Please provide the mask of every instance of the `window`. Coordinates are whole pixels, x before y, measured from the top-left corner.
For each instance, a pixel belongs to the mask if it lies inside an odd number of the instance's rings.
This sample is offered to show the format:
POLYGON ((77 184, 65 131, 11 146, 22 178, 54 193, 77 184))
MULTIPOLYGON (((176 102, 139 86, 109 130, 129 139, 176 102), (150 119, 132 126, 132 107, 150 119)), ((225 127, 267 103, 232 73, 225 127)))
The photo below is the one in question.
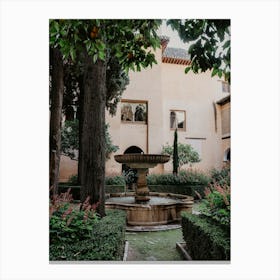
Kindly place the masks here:
POLYGON ((222 92, 229 93, 230 93, 230 87, 229 83, 226 82, 222 82, 222 92))
POLYGON ((124 122, 143 123, 147 123, 147 102, 143 101, 139 102, 140 101, 122 101, 121 106, 121 121, 124 122))
POLYGON ((170 111, 170 129, 175 129, 177 128, 179 130, 186 130, 186 115, 185 111, 179 110, 174 110, 170 111))

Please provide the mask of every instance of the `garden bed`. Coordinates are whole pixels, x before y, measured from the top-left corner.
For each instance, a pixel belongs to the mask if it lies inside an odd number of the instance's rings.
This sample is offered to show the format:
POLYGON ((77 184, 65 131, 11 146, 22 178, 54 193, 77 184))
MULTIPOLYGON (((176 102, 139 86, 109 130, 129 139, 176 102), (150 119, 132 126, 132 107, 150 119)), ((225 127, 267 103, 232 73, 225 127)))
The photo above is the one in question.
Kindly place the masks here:
POLYGON ((70 244, 60 243, 61 244, 50 245, 50 261, 99 261, 103 260, 112 261, 122 261, 123 259, 125 248, 126 215, 124 211, 116 210, 108 210, 106 212, 107 216, 98 221, 97 221, 92 233, 92 238, 70 244))
MULTIPOLYGON (((80 200, 80 192, 81 186, 75 186, 67 184, 59 184, 58 189, 58 194, 66 192, 69 188, 71 189, 71 193, 73 197, 74 200, 76 201, 80 200)), ((113 193, 118 193, 125 192, 125 186, 123 185, 105 185, 105 192, 106 194, 113 193)))

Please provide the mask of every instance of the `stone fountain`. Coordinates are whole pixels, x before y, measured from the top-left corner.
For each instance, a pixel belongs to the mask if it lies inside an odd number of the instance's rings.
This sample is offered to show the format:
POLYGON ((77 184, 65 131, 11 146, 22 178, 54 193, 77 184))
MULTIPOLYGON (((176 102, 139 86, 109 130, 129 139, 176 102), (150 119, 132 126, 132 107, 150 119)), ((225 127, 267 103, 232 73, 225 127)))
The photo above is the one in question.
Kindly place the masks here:
POLYGON ((191 212, 193 204, 193 197, 185 195, 166 193, 162 193, 150 192, 147 183, 146 177, 149 168, 153 168, 158 164, 163 164, 169 161, 170 157, 169 155, 150 154, 125 154, 123 155, 115 155, 115 160, 120 163, 128 165, 129 167, 137 170, 137 184, 135 193, 128 194, 126 193, 112 194, 110 198, 106 202, 106 208, 117 209, 121 209, 127 211, 127 221, 128 225, 139 225, 143 226, 156 225, 161 225, 173 222, 179 221, 181 217, 180 216, 181 211, 186 211, 191 212))
POLYGON ((153 168, 154 167, 158 164, 162 164, 168 162, 171 156, 167 155, 144 154, 125 154, 123 155, 117 155, 115 156, 115 160, 120 163, 128 165, 129 167, 137 170, 137 185, 135 198, 135 202, 138 203, 145 202, 150 200, 149 194, 149 190, 147 184, 146 176, 149 168, 153 168))

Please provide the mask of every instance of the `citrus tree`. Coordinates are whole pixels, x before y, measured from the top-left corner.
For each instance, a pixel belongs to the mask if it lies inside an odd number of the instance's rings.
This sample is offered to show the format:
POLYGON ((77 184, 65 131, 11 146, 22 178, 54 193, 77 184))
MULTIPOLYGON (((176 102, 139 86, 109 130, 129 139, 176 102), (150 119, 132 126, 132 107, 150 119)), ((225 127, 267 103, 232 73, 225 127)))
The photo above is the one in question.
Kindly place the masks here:
POLYGON ((160 40, 156 32, 162 22, 159 20, 58 20, 52 19, 50 22, 50 48, 62 55, 62 59, 69 59, 80 62, 84 71, 83 80, 83 107, 81 147, 82 147, 81 164, 81 200, 84 201, 89 195, 91 204, 99 202, 97 211, 101 216, 105 216, 105 192, 104 188, 105 176, 105 146, 104 142, 105 134, 106 83, 106 72, 109 59, 113 59, 118 62, 121 68, 127 72, 130 70, 137 71, 153 65, 156 61, 153 51, 160 46, 160 40))
MULTIPOLYGON (((201 160, 197 151, 194 150, 191 145, 186 144, 178 143, 177 147, 178 151, 178 164, 180 169, 184 164, 192 163, 195 163, 201 161, 201 160)), ((163 146, 162 150, 162 154, 166 154, 170 155, 173 160, 174 148, 174 147, 170 145, 166 144, 168 145, 163 146)))
POLYGON ((185 68, 185 73, 187 73, 191 70, 195 73, 204 72, 208 70, 212 70, 212 76, 218 75, 221 79, 222 75, 225 80, 230 83, 230 55, 231 51, 230 30, 230 19, 194 19, 184 20, 180 19, 172 20, 167 20, 167 24, 171 26, 172 29, 177 31, 182 41, 190 44, 188 51, 191 58, 191 65, 185 68))

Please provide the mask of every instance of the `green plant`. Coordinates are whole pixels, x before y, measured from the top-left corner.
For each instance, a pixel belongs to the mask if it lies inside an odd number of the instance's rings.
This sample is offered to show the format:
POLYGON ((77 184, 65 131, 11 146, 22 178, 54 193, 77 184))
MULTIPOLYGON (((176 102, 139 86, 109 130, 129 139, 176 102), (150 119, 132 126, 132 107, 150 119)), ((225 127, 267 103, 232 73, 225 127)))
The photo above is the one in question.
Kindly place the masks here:
MULTIPOLYGON (((63 128, 62 126, 61 141, 61 145, 62 153, 74 160, 78 160, 78 155, 77 151, 79 150, 79 120, 76 119, 72 121, 65 121, 63 128)), ((119 148, 119 147, 113 144, 109 131, 109 123, 105 124, 105 148, 106 158, 109 159, 112 152, 116 152, 119 148)))
MULTIPOLYGON (((200 161, 201 160, 197 151, 194 150, 191 145, 186 144, 178 143, 178 155, 179 163, 178 161, 179 166, 179 170, 184 164, 192 163, 195 163, 200 161)), ((168 145, 163 146, 162 150, 162 154, 166 154, 170 155, 173 160, 174 147, 172 146, 168 145)))
POLYGON ((123 177, 124 175, 125 181, 127 186, 133 186, 131 185, 137 181, 137 171, 134 169, 128 169, 128 170, 123 172, 123 177))
POLYGON ((173 174, 152 174, 147 176, 147 181, 148 185, 206 185, 210 182, 210 178, 202 172, 195 170, 190 169, 188 170, 181 170, 177 177, 173 174))
POLYGON ((180 180, 183 182, 188 182, 188 184, 195 185, 208 185, 210 181, 210 177, 203 172, 195 169, 188 168, 190 169, 185 170, 181 170, 179 173, 180 180))
POLYGON ((224 167, 220 170, 215 169, 211 170, 211 178, 212 183, 218 183, 220 185, 225 185, 229 186, 230 184, 230 166, 225 166, 227 167, 224 167))
POLYGON ((78 142, 79 136, 79 121, 76 119, 72 121, 65 121, 65 122, 62 128, 61 137, 61 147, 62 153, 71 158, 77 160, 77 152, 76 152, 79 148, 79 140, 78 142))
POLYGON ((205 199, 203 199, 200 205, 199 209, 200 213, 218 223, 227 227, 231 226, 230 225, 230 187, 225 185, 221 186, 216 183, 215 184, 210 186, 210 187, 205 189, 205 199))
POLYGON ((68 184, 71 185, 77 185, 78 183, 78 176, 76 173, 75 175, 71 175, 68 180, 68 184))
POLYGON ((216 224, 213 224, 208 218, 204 216, 191 214, 192 213, 182 212, 182 228, 183 236, 187 246, 188 252, 191 256, 193 260, 230 260, 230 232, 216 224))
POLYGON ((72 200, 72 196, 70 193, 70 187, 67 192, 59 195, 53 195, 50 201, 49 214, 50 218, 49 225, 50 240, 50 244, 66 244, 73 243, 90 238, 95 224, 96 220, 98 220, 98 216, 95 211, 97 204, 93 205, 88 204, 89 200, 88 198, 83 204, 80 204, 80 209, 75 209, 75 207, 71 204, 72 200))
POLYGON ((115 176, 106 176, 105 179, 105 185, 118 185, 125 186, 126 182, 125 183, 125 178, 122 176, 117 175, 115 176))
POLYGON ((122 260, 123 255, 124 251, 125 235, 126 223, 126 212, 118 210, 108 210, 105 217, 95 222, 94 227, 92 231, 91 237, 87 239, 73 243, 65 244, 55 244, 50 246, 50 260, 72 260, 76 261, 95 260, 122 260))

